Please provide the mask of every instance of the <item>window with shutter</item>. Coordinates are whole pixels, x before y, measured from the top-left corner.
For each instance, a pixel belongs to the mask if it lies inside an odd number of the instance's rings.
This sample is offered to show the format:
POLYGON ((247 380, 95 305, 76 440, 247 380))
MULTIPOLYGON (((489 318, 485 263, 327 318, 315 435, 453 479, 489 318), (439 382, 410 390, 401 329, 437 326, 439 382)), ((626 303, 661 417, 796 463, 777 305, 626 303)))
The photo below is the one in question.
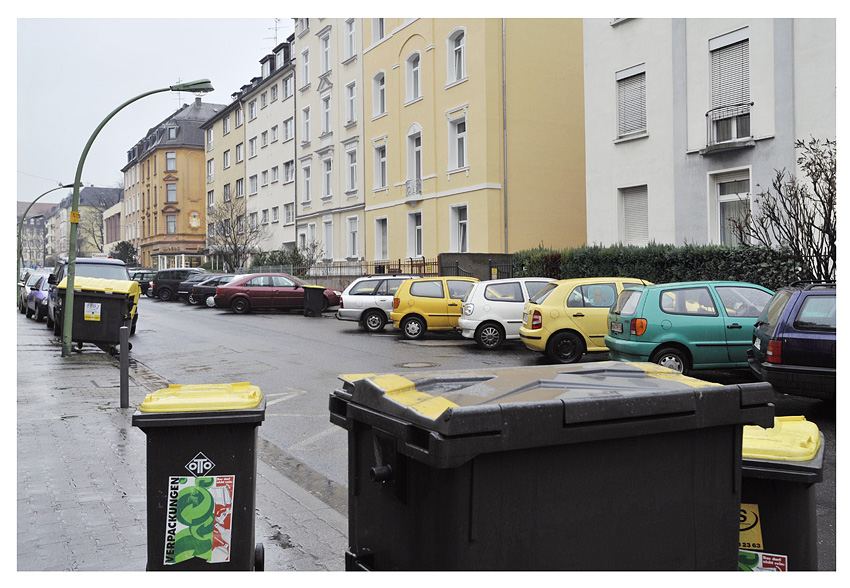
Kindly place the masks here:
POLYGON ((749 50, 748 29, 743 29, 709 41, 711 53, 710 67, 711 85, 711 105, 710 116, 713 133, 712 142, 717 143, 750 136, 749 50))
POLYGON ((647 186, 639 186, 621 190, 623 217, 623 240, 624 244, 641 246, 649 243, 648 218, 648 197, 647 186))
POLYGON ((642 133, 646 131, 646 87, 645 72, 634 73, 635 67, 617 73, 618 99, 618 137, 622 138, 635 133, 642 133))

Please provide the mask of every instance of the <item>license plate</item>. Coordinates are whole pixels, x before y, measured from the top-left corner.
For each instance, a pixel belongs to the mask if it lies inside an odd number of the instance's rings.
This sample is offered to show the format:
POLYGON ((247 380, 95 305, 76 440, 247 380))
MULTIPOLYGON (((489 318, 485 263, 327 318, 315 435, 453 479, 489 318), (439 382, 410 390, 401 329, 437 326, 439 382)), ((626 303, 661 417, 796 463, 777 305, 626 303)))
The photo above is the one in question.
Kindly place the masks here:
POLYGON ((623 324, 621 323, 616 322, 612 322, 610 326, 611 332, 613 333, 622 334, 623 332, 623 324))
POLYGON ((756 338, 756 340, 755 338, 753 344, 755 348, 755 349, 760 350, 760 339, 756 338))
POLYGON ((529 314, 525 313, 523 315, 523 324, 526 324, 527 322, 528 315, 529 314))

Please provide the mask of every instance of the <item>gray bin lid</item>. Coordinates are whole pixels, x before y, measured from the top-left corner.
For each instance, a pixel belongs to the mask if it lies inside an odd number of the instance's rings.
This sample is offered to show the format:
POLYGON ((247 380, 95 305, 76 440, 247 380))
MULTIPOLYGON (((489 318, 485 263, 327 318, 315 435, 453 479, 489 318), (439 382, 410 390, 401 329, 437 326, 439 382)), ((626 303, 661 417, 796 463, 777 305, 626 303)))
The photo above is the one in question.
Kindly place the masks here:
POLYGON ((527 436, 536 436, 545 427, 593 429, 586 425, 627 424, 644 427, 650 421, 663 428, 665 418, 678 420, 678 429, 740 424, 772 425, 773 420, 772 387, 764 383, 720 385, 691 378, 655 364, 608 361, 578 364, 445 372, 414 373, 403 376, 370 374, 342 375, 343 386, 332 395, 349 404, 448 437, 525 430, 527 436))

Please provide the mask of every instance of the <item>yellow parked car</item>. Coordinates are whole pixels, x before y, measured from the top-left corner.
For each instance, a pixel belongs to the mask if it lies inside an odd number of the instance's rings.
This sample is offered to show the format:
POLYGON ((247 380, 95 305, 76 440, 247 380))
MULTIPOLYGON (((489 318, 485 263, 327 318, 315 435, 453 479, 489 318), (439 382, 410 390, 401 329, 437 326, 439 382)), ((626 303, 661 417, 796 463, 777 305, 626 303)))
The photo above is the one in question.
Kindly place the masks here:
POLYGON ((404 338, 413 340, 422 338, 427 330, 457 330, 464 296, 478 279, 469 277, 432 277, 406 280, 400 285, 394 296, 393 309, 390 315, 394 328, 401 329, 404 338))
POLYGON ((545 286, 525 304, 522 324, 519 334, 522 341, 528 349, 543 353, 551 361, 557 363, 571 363, 579 361, 586 352, 608 351, 603 341, 608 329, 608 310, 616 301, 619 294, 625 287, 646 285, 651 283, 637 278, 599 277, 595 278, 581 278, 553 281, 545 286))

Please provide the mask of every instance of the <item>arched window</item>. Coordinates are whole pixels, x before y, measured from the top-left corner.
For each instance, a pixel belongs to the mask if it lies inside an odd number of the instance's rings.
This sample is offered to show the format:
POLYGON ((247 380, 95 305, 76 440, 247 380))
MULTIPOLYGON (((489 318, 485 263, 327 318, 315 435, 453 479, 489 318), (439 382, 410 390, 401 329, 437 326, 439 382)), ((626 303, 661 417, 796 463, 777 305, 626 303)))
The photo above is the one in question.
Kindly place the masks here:
POLYGON ((466 37, 464 29, 458 29, 451 34, 447 39, 447 84, 449 84, 460 81, 466 78, 466 52, 465 47, 466 37))
POLYGON ((386 91, 385 76, 384 72, 380 72, 373 77, 373 116, 377 116, 386 113, 386 91))
POLYGON ((420 54, 417 52, 408 57, 406 64, 406 91, 406 101, 408 102, 422 97, 421 80, 421 61, 420 54))

